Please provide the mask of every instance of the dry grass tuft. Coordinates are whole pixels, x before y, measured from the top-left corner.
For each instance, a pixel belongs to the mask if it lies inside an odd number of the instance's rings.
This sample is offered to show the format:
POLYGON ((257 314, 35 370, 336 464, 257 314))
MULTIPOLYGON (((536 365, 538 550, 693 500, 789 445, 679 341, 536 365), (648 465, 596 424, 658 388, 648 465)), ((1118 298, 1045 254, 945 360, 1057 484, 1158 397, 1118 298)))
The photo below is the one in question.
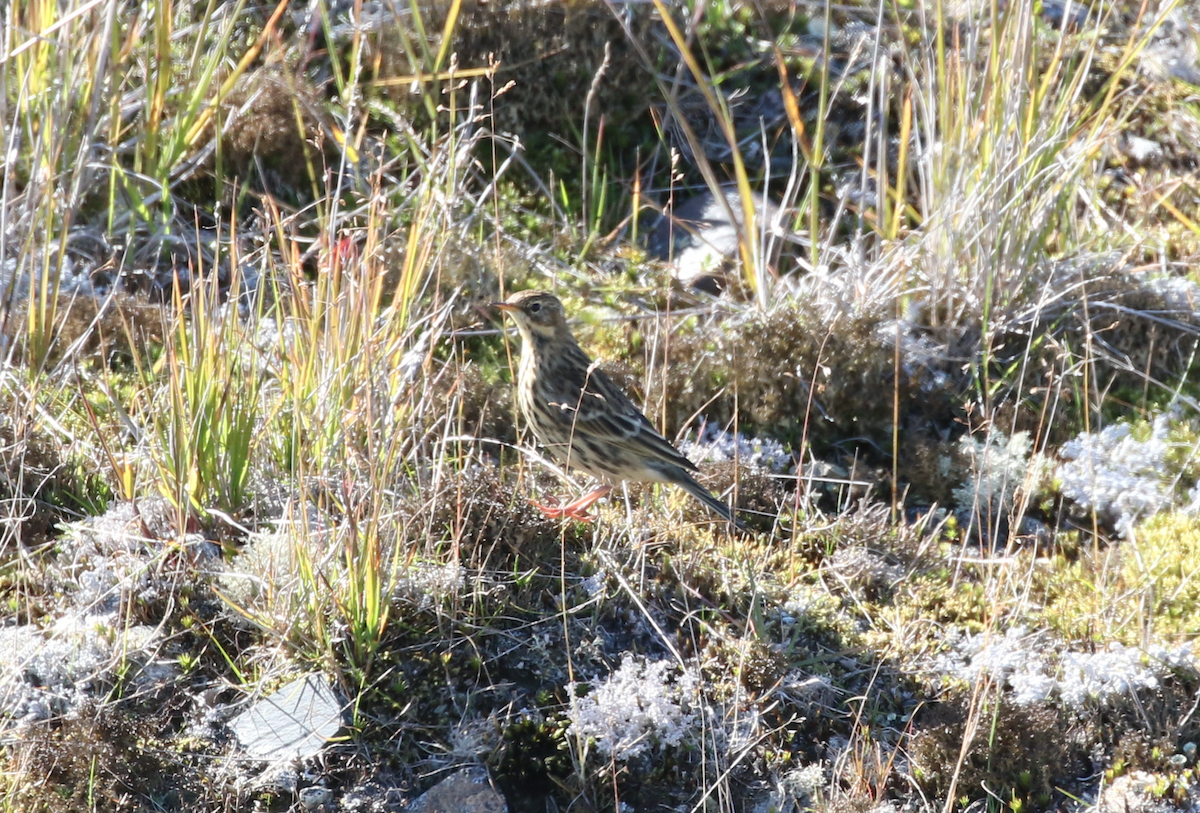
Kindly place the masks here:
POLYGON ((1061 711, 1048 706, 1020 707, 1005 699, 988 701, 980 709, 969 710, 969 699, 962 697, 936 704, 923 713, 917 732, 909 746, 913 773, 926 792, 944 797, 956 786, 959 793, 974 796, 982 790, 1006 799, 1019 798, 1036 810, 1048 810, 1058 802, 1062 776, 1085 776, 1090 766, 1088 734, 1061 711), (959 759, 965 739, 971 740, 960 767, 959 759))
POLYGON ((29 731, 13 744, 7 770, 0 777, 0 798, 15 809, 38 813, 67 810, 90 810, 105 813, 138 813, 146 809, 144 800, 156 797, 175 806, 189 804, 202 789, 191 781, 196 778, 179 757, 161 746, 155 725, 148 719, 136 717, 111 703, 85 703, 69 717, 29 731))
POLYGON ((324 100, 319 91, 297 76, 264 69, 247 75, 223 102, 224 115, 221 137, 221 160, 225 161, 224 176, 270 193, 304 200, 312 197, 315 183, 321 186, 329 169, 327 159, 336 159, 335 145, 329 143, 324 100))

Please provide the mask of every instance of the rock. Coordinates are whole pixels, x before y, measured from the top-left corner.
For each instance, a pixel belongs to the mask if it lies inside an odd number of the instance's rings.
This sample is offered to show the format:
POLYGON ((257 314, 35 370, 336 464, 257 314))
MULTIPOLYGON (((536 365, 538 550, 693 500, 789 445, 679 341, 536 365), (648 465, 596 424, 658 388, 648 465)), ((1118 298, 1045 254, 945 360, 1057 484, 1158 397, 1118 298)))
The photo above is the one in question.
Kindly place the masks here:
POLYGON ((256 758, 273 761, 288 761, 313 756, 321 750, 329 739, 335 736, 342 726, 342 705, 326 678, 318 673, 310 673, 293 681, 267 697, 260 699, 230 722, 229 727, 234 732, 246 753, 256 758))
POLYGON ((238 785, 244 793, 255 794, 263 794, 275 797, 291 797, 297 795, 301 781, 300 772, 296 765, 290 762, 273 762, 257 773, 247 775, 238 779, 238 785))
POLYGON ((1164 153, 1162 146, 1158 142, 1138 136, 1132 135, 1127 138, 1124 147, 1124 152, 1136 163, 1145 165, 1155 163, 1163 157, 1164 153))
POLYGON ((1041 17, 1047 24, 1056 29, 1071 31, 1080 29, 1087 23, 1090 10, 1081 0, 1043 0, 1041 7, 1041 17))
POLYGON ((479 766, 460 770, 446 778, 412 803, 407 809, 408 813, 507 813, 507 805, 503 797, 492 785, 487 770, 479 766))
POLYGON ((298 800, 301 808, 307 811, 326 811, 332 809, 332 793, 329 789, 317 786, 303 788, 299 793, 298 800))
POLYGON ((1175 811, 1195 809, 1195 802, 1198 792, 1194 783, 1187 789, 1187 798, 1180 804, 1173 804, 1171 798, 1164 798, 1160 788, 1171 781, 1167 777, 1140 771, 1134 771, 1118 777, 1101 793, 1094 806, 1086 809, 1086 813, 1171 813, 1175 811))
MULTIPOLYGON (((738 232, 744 222, 742 202, 736 186, 726 184, 721 189, 734 220, 709 188, 665 213, 648 240, 647 247, 651 257, 672 263, 674 276, 684 284, 712 293, 718 293, 727 286, 726 276, 740 262, 738 232)), ((757 227, 768 236, 768 257, 772 254, 770 243, 778 247, 783 231, 780 208, 759 194, 753 193, 757 227)))
POLYGON ((372 780, 356 786, 345 792, 339 799, 339 809, 351 813, 402 813, 405 809, 406 794, 402 788, 386 782, 382 783, 372 780))
POLYGON ((1196 42, 1199 26, 1185 6, 1173 10, 1152 32, 1149 42, 1142 52, 1140 66, 1143 72, 1157 80, 1178 80, 1194 85, 1200 85, 1200 45, 1196 42))

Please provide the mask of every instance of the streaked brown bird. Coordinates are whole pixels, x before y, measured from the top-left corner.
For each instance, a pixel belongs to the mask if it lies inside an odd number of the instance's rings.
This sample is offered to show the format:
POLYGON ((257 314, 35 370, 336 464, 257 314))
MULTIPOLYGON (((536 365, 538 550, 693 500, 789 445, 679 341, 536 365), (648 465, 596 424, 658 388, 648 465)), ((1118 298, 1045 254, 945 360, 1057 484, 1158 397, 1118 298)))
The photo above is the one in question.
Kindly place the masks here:
POLYGON ((590 520, 585 510, 610 491, 614 482, 671 483, 681 487, 727 521, 745 527, 733 517, 730 508, 691 477, 699 469, 658 432, 653 425, 581 349, 569 329, 561 300, 546 291, 522 291, 492 305, 512 317, 523 339, 517 386, 519 408, 542 446, 560 463, 598 478, 604 484, 567 505, 559 507, 538 506, 550 516, 590 520))

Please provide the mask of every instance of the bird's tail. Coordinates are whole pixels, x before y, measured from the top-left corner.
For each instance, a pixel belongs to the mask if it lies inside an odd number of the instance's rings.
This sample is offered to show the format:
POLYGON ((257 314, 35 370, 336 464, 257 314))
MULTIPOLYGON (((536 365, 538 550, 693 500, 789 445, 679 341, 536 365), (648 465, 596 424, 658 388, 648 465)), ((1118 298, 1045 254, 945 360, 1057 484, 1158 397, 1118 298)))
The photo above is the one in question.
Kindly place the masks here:
POLYGON ((748 527, 734 516, 728 506, 704 487, 686 472, 679 471, 676 482, 685 490, 727 521, 734 524, 739 530, 748 531, 748 527))

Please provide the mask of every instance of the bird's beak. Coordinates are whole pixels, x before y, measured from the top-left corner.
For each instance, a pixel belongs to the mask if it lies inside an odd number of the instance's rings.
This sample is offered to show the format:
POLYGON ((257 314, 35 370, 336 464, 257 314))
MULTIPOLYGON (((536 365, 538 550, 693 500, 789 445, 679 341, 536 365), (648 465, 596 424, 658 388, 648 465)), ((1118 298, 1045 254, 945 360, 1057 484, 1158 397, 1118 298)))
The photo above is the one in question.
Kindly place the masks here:
POLYGON ((490 306, 504 311, 511 312, 518 310, 517 306, 504 302, 491 302, 490 306))

